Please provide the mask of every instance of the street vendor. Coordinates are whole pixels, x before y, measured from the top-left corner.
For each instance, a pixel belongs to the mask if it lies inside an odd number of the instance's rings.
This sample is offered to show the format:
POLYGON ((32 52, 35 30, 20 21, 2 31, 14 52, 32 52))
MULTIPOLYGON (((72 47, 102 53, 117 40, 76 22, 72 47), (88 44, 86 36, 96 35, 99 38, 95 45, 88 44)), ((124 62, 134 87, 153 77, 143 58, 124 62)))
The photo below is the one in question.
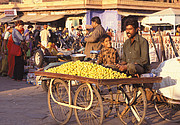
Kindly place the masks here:
POLYGON ((53 56, 57 55, 58 51, 56 48, 54 43, 48 42, 48 43, 47 47, 45 47, 39 42, 38 46, 40 46, 44 51, 45 55, 49 56, 53 56))
POLYGON ((123 71, 127 73, 132 75, 137 74, 141 74, 149 71, 150 60, 149 57, 149 46, 148 41, 144 38, 142 36, 138 35, 138 21, 133 17, 128 17, 125 22, 126 32, 129 39, 126 40, 123 46, 123 51, 122 62, 119 64, 116 65, 118 66, 120 71, 123 71))
POLYGON ((103 27, 102 27, 100 18, 98 17, 93 17, 91 20, 91 24, 94 29, 90 35, 84 39, 87 43, 86 42, 85 50, 84 54, 86 54, 86 58, 89 58, 90 56, 90 51, 93 50, 99 50, 103 47, 102 46, 101 42, 99 42, 100 39, 106 32, 103 27))

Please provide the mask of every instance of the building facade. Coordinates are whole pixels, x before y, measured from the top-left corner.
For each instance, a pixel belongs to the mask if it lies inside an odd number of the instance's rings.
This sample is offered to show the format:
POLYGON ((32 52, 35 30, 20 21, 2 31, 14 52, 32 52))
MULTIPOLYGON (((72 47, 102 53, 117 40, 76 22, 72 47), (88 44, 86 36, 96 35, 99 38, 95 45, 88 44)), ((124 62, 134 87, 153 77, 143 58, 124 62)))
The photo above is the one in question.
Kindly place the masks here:
POLYGON ((80 24, 84 29, 86 26, 91 24, 90 19, 95 16, 99 16, 101 18, 103 27, 106 29, 110 28, 117 32, 121 32, 123 29, 123 22, 126 16, 130 15, 134 15, 138 17, 140 22, 143 18, 149 14, 165 9, 169 8, 180 9, 180 0, 1 0, 0 5, 0 14, 1 12, 0 18, 4 18, 0 20, 1 22, 10 21, 14 19, 20 19, 27 23, 31 23, 40 24, 50 23, 54 27, 60 27, 64 28, 65 27, 69 28, 72 26, 78 27, 80 24), (11 18, 4 16, 4 12, 8 10, 16 10, 18 15, 15 15, 11 18))

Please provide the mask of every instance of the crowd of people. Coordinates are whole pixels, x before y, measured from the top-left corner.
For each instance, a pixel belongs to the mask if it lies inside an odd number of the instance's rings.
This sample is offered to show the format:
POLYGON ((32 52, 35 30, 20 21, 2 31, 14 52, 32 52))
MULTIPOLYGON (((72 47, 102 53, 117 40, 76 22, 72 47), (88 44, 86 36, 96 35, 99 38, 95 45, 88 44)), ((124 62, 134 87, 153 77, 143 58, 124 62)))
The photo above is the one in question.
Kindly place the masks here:
POLYGON ((20 20, 16 21, 14 25, 8 25, 8 23, 4 23, 4 24, 0 29, 2 29, 0 33, 1 39, 1 59, 0 74, 3 76, 8 76, 15 80, 19 81, 23 80, 24 69, 24 65, 26 65, 28 59, 32 57, 35 50, 41 47, 44 53, 47 47, 48 49, 50 55, 53 49, 53 54, 57 54, 57 50, 58 46, 57 44, 59 34, 70 37, 75 38, 85 36, 83 40, 87 43, 86 44, 84 54, 86 54, 86 58, 90 58, 90 51, 95 50, 100 50, 97 62, 98 64, 109 65, 115 65, 118 70, 122 72, 126 72, 130 74, 136 74, 136 73, 140 74, 146 72, 148 68, 149 62, 149 53, 148 42, 138 34, 138 25, 137 21, 133 18, 129 18, 125 23, 126 32, 129 39, 124 43, 122 61, 120 58, 116 49, 112 48, 111 41, 112 36, 111 30, 104 31, 106 30, 101 26, 101 21, 99 17, 93 17, 91 20, 91 24, 93 29, 90 33, 90 30, 86 30, 85 34, 82 33, 81 27, 75 29, 73 25, 69 31, 66 27, 62 31, 57 28, 54 33, 51 28, 44 24, 42 31, 40 26, 37 26, 33 32, 34 27, 30 24, 24 31, 24 22, 20 20))
MULTIPOLYGON (((18 81, 23 79, 23 74, 24 70, 23 66, 26 65, 28 59, 32 57, 35 50, 41 47, 42 48, 52 48, 50 47, 56 48, 55 50, 57 51, 58 36, 61 35, 73 37, 77 37, 78 35, 82 35, 82 31, 81 33, 80 30, 75 30, 75 29, 72 25, 72 28, 69 32, 67 28, 66 29, 62 31, 57 28, 56 31, 52 31, 51 27, 47 25, 44 25, 42 30, 41 26, 36 26, 35 30, 32 30, 35 28, 31 25, 28 25, 27 29, 24 29, 24 22, 20 20, 19 20, 12 24, 8 24, 7 22, 3 24, 0 24, 0 75, 3 76, 9 76, 15 80, 19 80, 18 81), (12 54, 10 50, 17 51, 21 54, 17 55, 17 53, 12 54), (21 48, 21 51, 17 50, 18 46, 21 48), (17 45, 17 46, 14 46, 14 44, 17 45)), ((51 53, 54 54, 58 54, 56 53, 51 53)))

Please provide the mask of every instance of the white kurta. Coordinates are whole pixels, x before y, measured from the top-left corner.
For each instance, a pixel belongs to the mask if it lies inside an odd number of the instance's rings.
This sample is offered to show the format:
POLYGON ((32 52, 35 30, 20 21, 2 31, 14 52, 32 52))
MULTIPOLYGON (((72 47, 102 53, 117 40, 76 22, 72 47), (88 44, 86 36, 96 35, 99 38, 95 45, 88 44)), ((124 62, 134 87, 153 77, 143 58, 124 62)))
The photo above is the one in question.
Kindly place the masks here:
POLYGON ((161 63, 157 69, 153 69, 152 72, 153 73, 157 74, 157 76, 163 77, 163 79, 161 83, 155 83, 153 87, 153 88, 157 90, 161 93, 166 97, 173 99, 180 100, 180 62, 176 60, 178 59, 176 58, 172 58, 174 59, 170 59, 161 63))

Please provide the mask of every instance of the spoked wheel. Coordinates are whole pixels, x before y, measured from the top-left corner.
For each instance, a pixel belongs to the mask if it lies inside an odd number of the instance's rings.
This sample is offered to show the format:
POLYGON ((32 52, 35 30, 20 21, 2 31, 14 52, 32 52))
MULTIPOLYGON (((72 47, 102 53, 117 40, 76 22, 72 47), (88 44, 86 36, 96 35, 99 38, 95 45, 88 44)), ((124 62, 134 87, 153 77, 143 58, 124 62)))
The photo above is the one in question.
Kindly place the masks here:
POLYGON ((145 93, 142 88, 143 87, 134 87, 131 85, 122 85, 118 87, 118 90, 116 100, 116 104, 117 102, 116 108, 117 114, 123 124, 133 125, 135 124, 140 125, 143 121, 145 117, 147 108, 147 102, 146 98, 145 93))
MULTIPOLYGON (((75 109, 75 116, 77 121, 79 125, 101 125, 103 120, 103 108, 102 101, 101 97, 99 93, 95 88, 96 87, 92 86, 93 92, 93 99, 92 106, 87 110, 75 109)), ((88 106, 90 103, 91 97, 90 90, 91 88, 86 84, 82 84, 77 90, 75 94, 74 103, 74 105, 79 106, 84 108, 88 106)))
POLYGON ((34 54, 35 65, 39 68, 42 67, 44 58, 44 56, 43 52, 39 49, 37 50, 36 51, 34 54))
MULTIPOLYGON (((68 106, 63 106, 54 101, 53 98, 57 101, 62 103, 69 104, 69 97, 67 84, 63 81, 59 79, 55 79, 52 85, 52 86, 49 87, 48 96, 48 104, 51 115, 54 120, 61 124, 66 124, 69 120, 71 118, 72 112, 72 108, 66 107, 68 106), (52 97, 50 93, 50 92, 52 92, 52 97)), ((72 101, 70 101, 70 104, 72 104, 72 101)))
POLYGON ((77 50, 81 49, 81 46, 79 41, 75 41, 72 45, 71 49, 74 49, 74 51, 79 51, 77 50))
POLYGON ((108 84, 107 86, 100 86, 100 92, 103 103, 104 117, 105 118, 107 118, 110 114, 113 108, 113 93, 111 88, 108 84))
POLYGON ((162 118, 165 120, 172 122, 179 122, 180 120, 180 101, 172 100, 165 97, 164 96, 156 95, 157 96, 153 96, 155 97, 154 102, 155 108, 157 112, 160 116, 162 118), (157 97, 158 96, 160 97, 157 97))

